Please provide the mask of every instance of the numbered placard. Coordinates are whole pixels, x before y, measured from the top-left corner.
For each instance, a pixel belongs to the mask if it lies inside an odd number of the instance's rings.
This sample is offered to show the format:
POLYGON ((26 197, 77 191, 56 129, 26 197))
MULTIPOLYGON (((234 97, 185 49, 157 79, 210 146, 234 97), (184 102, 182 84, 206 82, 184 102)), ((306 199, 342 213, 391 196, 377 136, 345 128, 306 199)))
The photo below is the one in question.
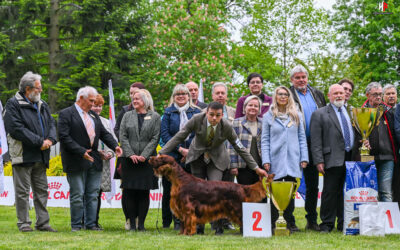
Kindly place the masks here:
POLYGON ((243 237, 272 237, 271 226, 271 212, 270 203, 242 203, 243 213, 243 237))
POLYGON ((378 202, 378 205, 384 208, 385 212, 385 217, 386 221, 385 228, 385 234, 400 234, 400 213, 398 205, 396 202, 378 202))

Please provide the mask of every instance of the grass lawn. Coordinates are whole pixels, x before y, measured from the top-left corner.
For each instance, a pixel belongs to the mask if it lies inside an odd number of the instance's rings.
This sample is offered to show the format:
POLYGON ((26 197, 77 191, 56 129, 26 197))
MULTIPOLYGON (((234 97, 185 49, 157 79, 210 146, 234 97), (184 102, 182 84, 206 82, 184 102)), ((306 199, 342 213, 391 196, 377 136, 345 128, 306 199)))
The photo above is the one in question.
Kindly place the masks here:
MULTIPOLYGON (((72 233, 70 229, 69 208, 49 208, 51 226, 58 230, 58 233, 38 232, 22 233, 18 231, 16 224, 17 220, 14 207, 0 206, 0 249, 10 248, 15 249, 30 248, 39 249, 43 248, 60 249, 64 248, 87 249, 125 249, 129 248, 140 249, 267 249, 271 248, 278 249, 304 249, 308 248, 317 249, 396 249, 400 248, 400 235, 391 235, 384 237, 346 236, 336 230, 330 234, 324 235, 314 232, 303 232, 306 222, 304 217, 305 213, 303 208, 296 208, 295 213, 298 227, 303 230, 288 237, 256 238, 245 238, 240 235, 238 230, 226 230, 224 236, 215 236, 208 225, 204 236, 181 236, 175 231, 171 229, 161 229, 159 233, 156 228, 157 214, 157 209, 151 209, 146 220, 146 232, 128 232, 123 229, 123 214, 121 209, 102 209, 100 215, 100 222, 105 230, 101 232, 83 231, 72 233)), ((31 210, 31 220, 35 221, 34 210, 31 210)), ((161 210, 158 224, 161 225, 161 210)))

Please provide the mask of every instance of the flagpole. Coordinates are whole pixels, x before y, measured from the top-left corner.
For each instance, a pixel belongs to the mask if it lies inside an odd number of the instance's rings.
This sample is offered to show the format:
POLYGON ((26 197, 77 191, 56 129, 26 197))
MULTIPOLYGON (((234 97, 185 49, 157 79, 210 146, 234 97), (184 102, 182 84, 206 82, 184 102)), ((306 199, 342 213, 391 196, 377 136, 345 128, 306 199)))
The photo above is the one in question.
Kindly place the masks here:
MULTIPOLYGON (((114 99, 112 83, 112 82, 111 78, 108 82, 109 94, 109 121, 111 130, 113 131, 116 123, 115 118, 114 99)), ((116 191, 114 178, 113 178, 115 170, 115 157, 112 157, 109 162, 111 183, 111 191, 105 193, 106 199, 109 204, 111 204, 112 197, 115 195, 116 191)))

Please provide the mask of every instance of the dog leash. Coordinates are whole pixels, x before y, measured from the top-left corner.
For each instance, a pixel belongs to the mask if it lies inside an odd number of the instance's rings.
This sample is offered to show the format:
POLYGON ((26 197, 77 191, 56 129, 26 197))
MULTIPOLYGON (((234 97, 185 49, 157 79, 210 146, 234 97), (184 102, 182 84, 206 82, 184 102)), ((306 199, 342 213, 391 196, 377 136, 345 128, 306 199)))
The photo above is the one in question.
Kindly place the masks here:
MULTIPOLYGON (((159 213, 161 204, 161 200, 163 199, 159 199, 157 211, 156 222, 156 226, 157 232, 160 234, 161 233, 158 226, 159 218, 159 213)), ((163 193, 162 178, 159 178, 159 188, 161 196, 163 193)))

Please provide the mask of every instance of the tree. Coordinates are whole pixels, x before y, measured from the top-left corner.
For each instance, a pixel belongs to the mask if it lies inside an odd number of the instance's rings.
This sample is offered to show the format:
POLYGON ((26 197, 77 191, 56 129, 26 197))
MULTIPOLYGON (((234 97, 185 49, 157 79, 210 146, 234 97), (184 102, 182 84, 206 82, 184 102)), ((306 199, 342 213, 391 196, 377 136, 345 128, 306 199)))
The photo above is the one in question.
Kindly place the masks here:
POLYGON ((198 83, 202 78, 205 82, 206 101, 209 101, 209 91, 214 81, 231 81, 233 68, 232 61, 235 56, 235 51, 231 49, 230 35, 224 26, 228 21, 229 15, 225 1, 166 0, 168 1, 154 1, 151 8, 153 9, 152 24, 147 29, 147 36, 141 45, 135 49, 136 53, 150 55, 142 64, 140 68, 142 79, 147 79, 146 84, 154 95, 157 108, 160 112, 167 105, 174 86, 178 83, 185 83, 191 80, 198 83))
MULTIPOLYGON (((129 83, 136 78, 135 66, 139 60, 131 50, 142 38, 143 27, 146 23, 147 17, 140 8, 147 2, 143 1, 140 6, 137 0, 132 1, 112 0, 105 1, 97 0, 83 0, 77 1, 69 0, 20 0, 16 1, 2 1, 0 8, 0 29, 8 40, 4 59, 0 64, 0 71, 5 73, 5 78, 0 79, 10 91, 15 92, 20 78, 28 69, 44 76, 42 83, 44 87, 43 98, 48 100, 53 112, 71 104, 75 98, 75 94, 78 88, 87 85, 95 87, 105 94, 108 80, 113 78, 115 89, 115 96, 127 97, 129 83)), ((121 102, 126 102, 129 98, 122 98, 121 102)))
POLYGON ((394 83, 399 81, 400 77, 400 21, 399 17, 400 11, 400 6, 399 1, 393 0, 386 1, 388 8, 386 11, 391 13, 381 14, 379 8, 378 1, 370 0, 354 0, 348 1, 342 0, 338 0, 334 6, 334 12, 331 17, 332 23, 339 31, 338 44, 341 48, 346 49, 350 55, 354 54, 358 55, 363 68, 367 68, 369 71, 360 72, 360 78, 370 77, 370 81, 378 81, 382 83, 394 83))
POLYGON ((286 1, 278 0, 260 0, 254 2, 249 14, 253 18, 243 31, 243 39, 249 46, 256 47, 266 47, 270 49, 270 53, 276 58, 283 69, 281 81, 286 83, 289 79, 288 74, 289 69, 297 58, 301 58, 320 50, 330 39, 326 12, 320 9, 314 8, 314 1, 310 0, 290 0, 286 1))

